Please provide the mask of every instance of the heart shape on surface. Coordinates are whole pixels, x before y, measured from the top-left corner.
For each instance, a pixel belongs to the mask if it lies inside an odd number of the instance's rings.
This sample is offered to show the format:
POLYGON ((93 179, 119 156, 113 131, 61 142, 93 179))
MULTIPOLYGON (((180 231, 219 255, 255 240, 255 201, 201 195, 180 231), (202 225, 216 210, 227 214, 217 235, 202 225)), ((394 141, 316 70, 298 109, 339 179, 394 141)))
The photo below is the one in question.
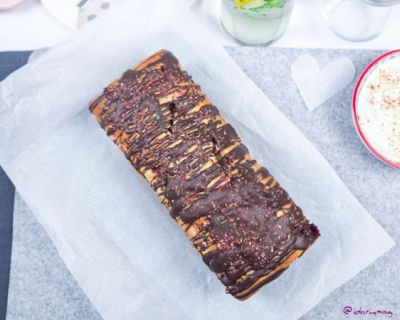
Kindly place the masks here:
POLYGON ((355 67, 352 61, 347 57, 341 57, 329 63, 322 68, 320 68, 314 57, 309 54, 302 54, 296 58, 291 67, 291 75, 309 111, 312 111, 324 102, 335 95, 350 84, 354 80, 356 73, 355 67))

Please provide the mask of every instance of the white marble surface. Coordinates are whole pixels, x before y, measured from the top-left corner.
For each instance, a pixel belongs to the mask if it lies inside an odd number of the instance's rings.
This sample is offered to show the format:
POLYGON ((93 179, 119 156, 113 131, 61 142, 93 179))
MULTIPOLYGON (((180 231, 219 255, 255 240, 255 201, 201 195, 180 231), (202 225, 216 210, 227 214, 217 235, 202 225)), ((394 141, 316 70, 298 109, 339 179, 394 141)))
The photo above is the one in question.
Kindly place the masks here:
MULTIPOLYGON (((296 0, 290 27, 286 34, 272 46, 283 47, 328 48, 378 49, 394 49, 400 47, 400 39, 397 32, 400 28, 400 6, 396 7, 392 16, 383 35, 376 39, 366 42, 349 42, 341 39, 336 36, 330 31, 325 22, 321 9, 321 0, 296 0)), ((0 51, 21 50, 32 50, 45 47, 50 47, 66 40, 73 35, 76 31, 65 27, 49 14, 40 2, 40 0, 27 0, 13 9, 8 11, 0 12, 0 51)), ((208 2, 218 2, 218 0, 198 0, 208 2)), ((172 2, 180 0, 168 0, 172 2)), ((184 0, 190 2, 194 0, 184 0)))

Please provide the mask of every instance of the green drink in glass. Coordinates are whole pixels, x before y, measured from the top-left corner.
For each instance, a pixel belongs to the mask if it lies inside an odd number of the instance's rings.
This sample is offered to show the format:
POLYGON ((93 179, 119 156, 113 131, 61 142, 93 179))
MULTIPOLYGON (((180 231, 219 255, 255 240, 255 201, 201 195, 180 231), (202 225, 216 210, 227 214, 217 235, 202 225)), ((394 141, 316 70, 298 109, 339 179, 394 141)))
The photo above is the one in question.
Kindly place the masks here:
POLYGON ((221 19, 222 25, 227 32, 239 42, 249 45, 267 45, 274 41, 284 34, 288 27, 289 22, 294 0, 222 0, 221 19))

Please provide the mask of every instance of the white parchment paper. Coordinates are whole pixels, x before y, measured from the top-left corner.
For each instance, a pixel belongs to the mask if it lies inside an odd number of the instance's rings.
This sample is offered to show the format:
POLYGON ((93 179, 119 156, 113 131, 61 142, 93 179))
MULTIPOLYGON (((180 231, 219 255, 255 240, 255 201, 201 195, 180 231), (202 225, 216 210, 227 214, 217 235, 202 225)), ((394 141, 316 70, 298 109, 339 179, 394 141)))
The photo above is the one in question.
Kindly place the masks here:
POLYGON ((270 319, 297 319, 335 289, 371 263, 393 245, 393 241, 351 194, 322 156, 293 124, 289 122, 249 79, 188 11, 161 0, 149 2, 144 0, 121 0, 120 5, 85 27, 71 40, 50 50, 13 74, 0 85, 0 162, 33 212, 49 234, 66 265, 104 319, 270 319), (244 303, 224 294, 224 288, 204 264, 183 233, 160 204, 155 194, 133 169, 95 121, 87 109, 88 101, 96 97, 106 85, 128 68, 135 65, 161 47, 171 50, 235 128, 254 156, 272 172, 303 210, 308 218, 319 226, 323 236, 278 279, 244 303))

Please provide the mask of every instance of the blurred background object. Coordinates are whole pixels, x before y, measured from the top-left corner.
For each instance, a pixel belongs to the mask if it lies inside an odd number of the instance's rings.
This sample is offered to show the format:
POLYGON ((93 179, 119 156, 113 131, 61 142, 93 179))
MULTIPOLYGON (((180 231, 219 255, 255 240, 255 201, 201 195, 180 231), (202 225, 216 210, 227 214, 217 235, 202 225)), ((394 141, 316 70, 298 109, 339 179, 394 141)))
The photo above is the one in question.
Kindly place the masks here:
POLYGON ((400 0, 322 0, 323 6, 323 11, 328 24, 333 32, 338 36, 349 41, 367 41, 375 38, 382 34, 385 29, 386 25, 390 18, 393 11, 393 7, 400 3, 400 0))
MULTIPOLYGON (((385 30, 380 36, 365 42, 351 42, 337 36, 332 32, 322 12, 323 0, 294 0, 290 21, 287 31, 278 39, 271 43, 271 46, 276 46, 288 48, 336 48, 359 49, 396 49, 400 47, 400 40, 397 35, 400 28, 400 6, 394 7, 392 17, 386 24, 385 30)), ((15 50, 34 50, 40 48, 53 46, 74 36, 79 26, 71 28, 60 22, 43 4, 40 0, 26 0, 10 10, 0 11, 0 51, 15 50)), ((201 21, 209 28, 209 32, 215 36, 222 45, 237 45, 238 43, 222 29, 220 21, 222 0, 180 0, 183 6, 192 7, 201 21)), ((108 11, 112 11, 114 6, 126 0, 88 0, 79 12, 79 18, 88 21, 108 11), (89 10, 93 4, 96 8, 97 12, 89 10), (103 9, 109 5, 110 9, 103 9)), ((47 0, 57 2, 61 8, 64 2, 71 2, 75 5, 79 4, 78 0, 47 0)))
POLYGON ((110 2, 118 2, 118 0, 68 0, 41 0, 42 3, 51 14, 58 20, 67 27, 75 29, 81 27, 87 23, 95 19, 99 15, 109 8, 111 7, 110 2))

